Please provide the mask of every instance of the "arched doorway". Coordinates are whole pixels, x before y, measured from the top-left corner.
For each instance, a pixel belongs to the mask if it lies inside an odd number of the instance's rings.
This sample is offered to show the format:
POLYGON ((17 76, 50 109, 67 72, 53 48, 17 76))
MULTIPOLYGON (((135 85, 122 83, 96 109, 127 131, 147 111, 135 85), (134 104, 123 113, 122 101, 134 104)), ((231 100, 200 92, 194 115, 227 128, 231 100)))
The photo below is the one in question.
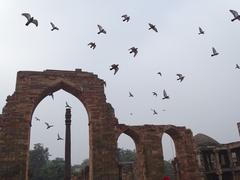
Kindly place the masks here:
POLYGON ((119 178, 120 180, 129 179, 135 179, 134 175, 136 170, 136 146, 134 140, 129 136, 123 133, 123 134, 120 135, 118 139, 118 145, 117 158, 119 166, 119 178))
POLYGON ((75 71, 66 71, 48 70, 43 72, 23 71, 18 73, 17 78, 16 89, 12 96, 8 96, 6 105, 3 109, 3 114, 1 117, 1 123, 4 122, 4 132, 5 138, 1 138, 5 142, 1 142, 1 161, 5 168, 0 170, 5 173, 3 178, 14 179, 27 179, 28 167, 28 154, 30 139, 30 124, 32 117, 32 115, 40 101, 51 93, 61 89, 71 94, 81 101, 87 112, 89 119, 88 123, 89 127, 89 161, 90 165, 89 169, 90 179, 116 179, 118 176, 118 170, 117 163, 115 159, 115 150, 116 148, 114 126, 117 122, 112 108, 110 104, 106 103, 106 98, 104 92, 104 81, 100 79, 95 75, 91 73, 83 72, 79 69, 75 71))
POLYGON ((173 163, 176 157, 176 153, 175 146, 173 139, 166 133, 164 133, 161 140, 163 152, 163 156, 164 164, 163 162, 164 170, 164 176, 168 176, 172 179, 170 180, 177 180, 176 177, 176 170, 174 168, 173 163))
MULTIPOLYGON (((66 111, 65 106, 66 101, 72 106, 71 113, 72 111, 71 124, 71 156, 72 174, 76 175, 80 174, 80 165, 85 159, 89 159, 89 143, 88 116, 86 110, 81 102, 77 98, 66 92, 62 90, 58 90, 60 91, 55 92, 50 96, 45 97, 37 106, 32 116, 30 142, 29 170, 32 178, 35 179, 34 177, 39 177, 44 176, 46 180, 48 176, 53 176, 48 173, 54 174, 58 180, 59 179, 64 177, 64 173, 65 139, 65 112, 66 111), (47 148, 50 155, 47 161, 42 164, 39 162, 35 162, 36 158, 41 155, 44 157, 44 154, 35 155, 34 146, 39 143, 46 149, 47 148), (54 127, 47 129, 46 123, 48 123, 54 127), (41 172, 36 170, 41 169, 41 172), (34 166, 39 165, 36 167, 34 166)), ((41 151, 42 153, 45 151, 41 151)))

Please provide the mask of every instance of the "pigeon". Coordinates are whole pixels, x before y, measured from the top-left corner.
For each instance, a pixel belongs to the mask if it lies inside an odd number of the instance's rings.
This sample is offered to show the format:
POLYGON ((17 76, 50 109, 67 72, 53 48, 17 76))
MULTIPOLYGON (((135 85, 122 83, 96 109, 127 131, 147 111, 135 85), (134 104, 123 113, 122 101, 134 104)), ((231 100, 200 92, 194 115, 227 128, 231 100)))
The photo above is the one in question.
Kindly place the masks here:
POLYGON ((153 111, 153 115, 156 115, 159 114, 155 111, 157 110, 151 109, 153 111))
POLYGON ((181 74, 176 74, 178 77, 177 81, 178 79, 181 83, 185 77, 186 76, 184 76, 181 74))
POLYGON ((136 56, 138 52, 138 48, 132 47, 128 50, 131 51, 128 53, 132 54, 130 53, 134 53, 134 58, 136 56))
POLYGON ((130 113, 131 117, 133 114, 134 113, 130 113))
POLYGON ((156 73, 159 74, 161 77, 162 75, 162 73, 160 72, 156 73))
POLYGON ((37 117, 35 117, 36 121, 40 121, 41 120, 37 117))
POLYGON ((232 22, 236 20, 240 20, 240 16, 237 11, 233 10, 229 10, 232 14, 234 17, 235 18, 231 19, 232 22))
POLYGON ((157 96, 157 93, 156 92, 152 92, 153 94, 153 96, 157 96))
POLYGON ((148 23, 149 25, 149 30, 151 30, 151 29, 155 31, 155 32, 159 32, 158 31, 155 25, 154 25, 150 23, 148 23))
POLYGON ((165 90, 163 90, 163 98, 161 99, 169 99, 170 98, 167 94, 165 90))
POLYGON ((52 92, 47 95, 50 96, 51 96, 54 101, 54 96, 52 92))
POLYGON ((123 19, 123 23, 124 21, 129 22, 130 18, 130 15, 129 17, 127 14, 121 16, 123 19))
POLYGON ((60 29, 51 22, 50 23, 52 27, 51 31, 58 30, 60 29))
POLYGON ((119 64, 112 64, 110 70, 114 70, 114 75, 118 72, 119 68, 119 66, 118 68, 119 64))
POLYGON ((237 63, 235 68, 237 69, 240 69, 240 67, 237 63))
POLYGON ((204 34, 204 32, 200 26, 199 29, 199 34, 198 32, 199 35, 204 34))
POLYGON ((103 33, 106 34, 105 28, 104 30, 103 27, 101 25, 97 25, 99 29, 99 32, 97 34, 103 33))
POLYGON ((132 93, 130 91, 129 93, 129 97, 134 97, 132 93))
POLYGON ((23 16, 27 18, 27 23, 25 25, 27 26, 31 23, 36 24, 34 25, 38 26, 38 22, 35 18, 34 20, 34 16, 33 18, 29 13, 22 13, 23 16))
POLYGON ((87 45, 91 47, 89 48, 95 49, 96 47, 96 46, 95 42, 91 42, 87 45))
POLYGON ((64 139, 60 137, 59 132, 58 135, 57 140, 62 140, 64 139))
POLYGON ((65 107, 65 108, 70 109, 72 108, 67 102, 66 100, 65 107))
POLYGON ((212 57, 218 55, 219 54, 213 46, 212 49, 213 54, 211 54, 212 57))
POLYGON ((49 125, 46 121, 45 124, 47 125, 47 129, 49 129, 49 128, 53 127, 53 125, 49 125))

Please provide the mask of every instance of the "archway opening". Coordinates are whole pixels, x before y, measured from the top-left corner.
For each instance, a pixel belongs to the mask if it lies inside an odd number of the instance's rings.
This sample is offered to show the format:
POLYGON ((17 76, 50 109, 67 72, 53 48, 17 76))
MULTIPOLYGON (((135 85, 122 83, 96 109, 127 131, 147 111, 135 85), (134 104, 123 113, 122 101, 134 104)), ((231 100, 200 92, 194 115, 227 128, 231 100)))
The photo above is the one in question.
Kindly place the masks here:
MULTIPOLYGON (((35 144, 38 144, 38 148, 42 145, 42 149, 49 152, 49 155, 43 168, 41 168, 41 175, 47 175, 55 173, 59 175, 60 179, 63 179, 64 168, 65 144, 65 115, 66 107, 65 109, 66 102, 72 107, 71 110, 72 117, 71 118, 71 156, 72 174, 79 175, 81 169, 81 165, 84 160, 89 158, 89 137, 88 120, 88 116, 87 112, 85 108, 79 99, 63 90, 58 91, 53 93, 53 97, 51 96, 47 96, 38 104, 33 113, 32 118, 30 137, 30 152, 34 150, 34 147, 37 148, 35 144), (47 123, 54 126, 47 129, 47 123), (62 138, 63 140, 59 139, 62 138)), ((30 153, 29 160, 29 173, 31 177, 30 166, 34 164, 31 161, 31 153, 30 153)))
POLYGON ((137 155, 136 150, 136 146, 134 140, 128 135, 124 133, 122 133, 119 137, 117 143, 118 145, 117 156, 119 167, 119 174, 120 180, 125 179, 134 179, 135 170, 136 164, 136 159, 137 155))
POLYGON ((162 137, 162 147, 163 153, 164 167, 163 172, 164 170, 164 176, 169 176, 171 180, 177 180, 176 176, 176 172, 177 170, 175 166, 176 156, 176 151, 174 142, 170 135, 169 135, 166 133, 164 133, 162 137))

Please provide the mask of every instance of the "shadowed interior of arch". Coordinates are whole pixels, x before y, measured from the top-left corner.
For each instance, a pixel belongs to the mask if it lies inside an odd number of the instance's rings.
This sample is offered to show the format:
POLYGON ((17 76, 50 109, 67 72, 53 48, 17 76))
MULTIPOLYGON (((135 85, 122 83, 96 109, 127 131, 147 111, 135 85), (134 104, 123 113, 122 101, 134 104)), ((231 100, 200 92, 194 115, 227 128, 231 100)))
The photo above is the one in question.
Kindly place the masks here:
POLYGON ((89 157, 89 138, 88 119, 88 115, 86 110, 84 106, 79 99, 74 96, 74 92, 71 91, 72 95, 63 90, 58 89, 66 89, 68 92, 68 86, 59 84, 52 89, 54 97, 48 96, 49 90, 44 94, 40 97, 39 102, 36 107, 32 115, 32 125, 30 135, 30 149, 33 149, 34 144, 38 143, 42 143, 44 146, 49 148, 50 158, 51 160, 57 157, 64 158, 65 143, 65 106, 66 100, 70 106, 72 106, 71 113, 72 111, 71 134, 71 159, 72 165, 81 164, 83 160, 89 157), (48 129, 47 130, 46 122, 54 126, 48 129), (58 134, 64 140, 57 140, 58 134))

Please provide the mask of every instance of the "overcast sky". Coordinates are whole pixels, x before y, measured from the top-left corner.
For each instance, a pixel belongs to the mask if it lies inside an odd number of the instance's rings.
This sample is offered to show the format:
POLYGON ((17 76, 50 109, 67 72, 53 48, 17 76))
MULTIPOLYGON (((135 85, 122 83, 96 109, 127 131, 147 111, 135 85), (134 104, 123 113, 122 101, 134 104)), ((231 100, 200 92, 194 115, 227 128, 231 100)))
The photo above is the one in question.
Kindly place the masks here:
MULTIPOLYGON (((43 0, 39 1, 29 0, 0 0, 0 60, 1 64, 0 79, 1 86, 0 97, 1 108, 5 105, 7 96, 14 93, 17 71, 28 70, 42 71, 46 69, 74 70, 79 67, 84 71, 92 72, 108 83, 105 89, 107 101, 112 104, 119 122, 131 125, 156 124, 173 124, 179 126, 185 126, 191 129, 194 135, 198 133, 204 133, 223 143, 238 141, 239 137, 236 124, 240 118, 240 82, 240 70, 235 69, 235 65, 240 62, 240 21, 231 22, 232 16, 228 9, 233 9, 240 12, 240 0, 194 0, 147 0, 116 1, 106 0, 84 0, 43 0), (26 18, 20 14, 27 11, 40 22, 37 28, 32 24, 25 26, 26 18), (109 69, 110 65, 116 63, 121 68, 115 76, 109 69), (135 58, 127 50, 134 45, 140 51, 135 58), (98 34, 97 23, 106 28, 107 34, 98 34), (155 24, 158 29, 158 33, 148 30, 148 23, 155 24), (162 100, 162 92, 164 88, 170 96, 170 100, 162 100), (131 18, 128 23, 122 22, 121 15, 128 14, 131 18), (211 47, 217 48, 219 56, 211 57, 211 47), (182 83, 177 81, 177 72, 186 76, 182 83), (95 50, 90 49, 87 45, 91 41, 95 42, 97 46, 95 50), (59 27, 59 31, 51 31, 50 21, 59 27), (198 35, 199 25, 205 31, 205 35, 198 35), (151 109, 156 109, 158 115, 153 116, 151 109), (151 91, 155 91, 160 95, 153 97, 151 91), (133 94, 134 98, 128 98, 129 91, 133 94), (156 73, 160 71, 162 72, 162 78, 156 73)), ((52 158, 59 157, 64 157, 64 142, 56 141, 58 132, 64 139, 64 127, 65 101, 72 105, 72 163, 79 163, 88 156, 88 119, 86 111, 80 101, 65 91, 60 91, 55 94, 55 100, 48 96, 39 104, 33 115, 33 125, 31 131, 31 147, 36 143, 42 143, 49 148, 52 158), (46 130, 45 121, 55 125, 52 129, 46 130), (34 116, 40 117, 41 121, 35 121, 34 116)), ((119 147, 134 148, 134 142, 123 134, 119 140, 119 147)), ((166 147, 171 148, 172 144, 168 142, 166 147)), ((173 153, 166 155, 171 159, 173 153)))

